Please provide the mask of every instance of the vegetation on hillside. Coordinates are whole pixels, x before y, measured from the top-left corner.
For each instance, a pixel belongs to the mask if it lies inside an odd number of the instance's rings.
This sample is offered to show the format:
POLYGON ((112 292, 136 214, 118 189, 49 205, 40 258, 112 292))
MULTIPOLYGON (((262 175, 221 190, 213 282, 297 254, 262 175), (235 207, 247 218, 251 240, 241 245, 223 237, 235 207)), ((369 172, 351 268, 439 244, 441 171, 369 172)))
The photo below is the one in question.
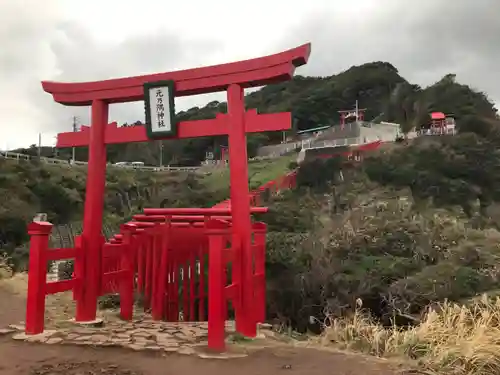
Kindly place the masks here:
MULTIPOLYGON (((38 212, 46 213, 49 221, 55 224, 53 247, 63 247, 64 237, 80 234, 85 195, 86 167, 80 166, 49 165, 33 161, 17 161, 0 159, 0 255, 5 252, 13 261, 16 268, 25 266, 27 253, 27 225, 38 212), (59 233, 58 227, 68 226, 70 234, 59 233)), ((147 207, 209 207, 229 197, 229 170, 226 166, 217 168, 205 168, 198 173, 178 172, 157 172, 153 173, 134 169, 114 168, 107 168, 103 231, 106 236, 117 232, 119 224, 123 223, 147 207)), ((290 155, 271 161, 250 162, 249 167, 249 183, 251 190, 285 173, 294 156, 290 155)))
POLYGON ((322 332, 321 344, 366 352, 373 355, 411 360, 426 373, 481 374, 496 374, 500 370, 499 349, 496 338, 499 312, 500 276, 499 182, 497 169, 500 164, 499 143, 495 137, 485 138, 468 133, 452 137, 425 137, 409 144, 381 151, 372 155, 361 164, 335 159, 314 161, 301 165, 298 175, 298 188, 271 200, 269 213, 263 218, 269 225, 267 256, 268 315, 279 327, 292 327, 299 331, 322 332))
MULTIPOLYGON (((56 225, 75 223, 81 223, 85 193, 86 168, 77 166, 69 167, 42 164, 34 161, 18 163, 10 160, 0 159, 0 250, 13 258, 14 262, 25 262, 26 250, 23 246, 28 240, 26 229, 28 224, 38 212, 47 213, 49 221, 56 225)), ((217 194, 204 185, 201 177, 183 172, 161 173, 152 173, 116 168, 108 168, 106 188, 104 224, 113 228, 124 222, 144 207, 183 206, 207 206, 216 203, 217 194)))
POLYGON ((278 311, 304 325, 310 315, 321 315, 325 307, 336 314, 341 314, 344 307, 353 308, 355 299, 360 298, 379 316, 390 320, 396 315, 407 318, 419 313, 429 303, 446 299, 455 301, 497 288, 500 250, 498 224, 499 181, 500 154, 494 149, 494 143, 471 134, 446 138, 428 138, 408 146, 374 155, 359 166, 335 160, 310 162, 299 169, 299 190, 285 194, 271 205, 272 211, 268 216, 270 238, 269 267, 275 267, 282 281, 276 288, 278 294, 297 288, 297 282, 306 289, 296 302, 286 297, 292 311, 278 311), (342 182, 338 171, 342 170, 342 182))
MULTIPOLYGON (((310 77, 296 76, 289 82, 267 86, 246 96, 246 108, 255 108, 261 113, 291 111, 294 119, 293 129, 287 132, 290 136, 294 131, 335 124, 339 121, 338 110, 352 109, 357 99, 361 108, 367 108, 365 120, 384 121, 400 123, 405 131, 427 125, 431 111, 439 111, 455 116, 461 131, 471 131, 484 135, 498 125, 497 111, 484 93, 478 92, 465 85, 456 82, 455 75, 449 74, 430 86, 423 88, 409 82, 402 77, 394 66, 387 62, 372 62, 358 66, 354 66, 341 73, 325 77, 310 77)), ((207 151, 214 152, 215 157, 220 157, 221 146, 227 146, 227 136, 194 139, 108 146, 108 160, 113 163, 121 161, 142 161, 149 165, 158 165, 162 149, 164 164, 179 165, 198 165, 205 157, 207 151)), ((214 118, 217 113, 227 113, 227 102, 212 101, 202 108, 196 107, 177 113, 177 120, 192 120, 214 118)), ((248 153, 251 158, 260 146, 279 142, 283 139, 281 131, 262 134, 251 134, 248 139, 248 153)), ((85 148, 78 148, 76 154, 77 160, 87 160, 87 152, 85 148)), ((71 155, 71 150, 58 150, 58 157, 69 159, 71 155)), ((56 152, 50 148, 44 148, 42 152, 43 156, 52 157, 56 152)), ((36 155, 37 151, 35 146, 19 151, 36 155)), ((140 120, 132 124, 127 126, 138 125, 140 120)))

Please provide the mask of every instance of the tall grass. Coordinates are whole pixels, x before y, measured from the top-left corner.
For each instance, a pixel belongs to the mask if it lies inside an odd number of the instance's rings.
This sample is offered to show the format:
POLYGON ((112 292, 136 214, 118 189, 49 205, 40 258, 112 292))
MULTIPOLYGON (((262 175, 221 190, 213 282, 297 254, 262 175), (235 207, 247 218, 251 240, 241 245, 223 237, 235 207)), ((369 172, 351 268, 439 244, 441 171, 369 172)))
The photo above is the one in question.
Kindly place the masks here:
POLYGON ((4 254, 0 253, 0 280, 2 279, 9 278, 12 276, 13 272, 12 267, 10 266, 8 257, 4 254))
POLYGON ((321 339, 323 345, 335 345, 346 349, 358 351, 381 357, 398 357, 402 359, 409 360, 426 374, 487 375, 500 374, 500 298, 490 299, 485 296, 467 306, 446 302, 428 309, 419 324, 413 327, 384 327, 374 321, 360 309, 348 318, 330 319, 321 339))

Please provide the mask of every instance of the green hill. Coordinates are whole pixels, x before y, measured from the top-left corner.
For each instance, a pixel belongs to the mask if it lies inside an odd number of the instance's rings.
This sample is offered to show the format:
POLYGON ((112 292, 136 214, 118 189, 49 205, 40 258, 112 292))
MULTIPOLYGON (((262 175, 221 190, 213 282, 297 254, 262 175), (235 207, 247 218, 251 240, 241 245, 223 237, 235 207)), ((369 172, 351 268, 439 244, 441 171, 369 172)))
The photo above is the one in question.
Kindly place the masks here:
POLYGON ((330 315, 339 316, 355 309, 358 297, 366 308, 386 325, 415 323, 428 305, 444 301, 463 302, 482 293, 497 295, 500 288, 499 266, 500 256, 500 156, 498 139, 489 140, 471 133, 447 137, 423 137, 408 145, 380 151, 371 155, 361 164, 337 159, 317 160, 301 164, 297 177, 298 188, 274 199, 269 205, 271 211, 264 216, 268 226, 268 268, 270 315, 303 330, 310 328, 309 317, 314 316, 321 321, 330 315))
MULTIPOLYGON (((448 74, 431 86, 423 88, 409 82, 399 74, 398 70, 388 62, 373 62, 352 67, 343 72, 325 77, 309 77, 297 76, 289 82, 267 86, 246 96, 246 104, 248 108, 257 108, 260 113, 291 111, 294 119, 294 130, 301 130, 338 123, 339 119, 338 110, 352 109, 357 99, 361 108, 367 108, 366 120, 386 121, 400 123, 405 131, 428 123, 430 111, 438 111, 454 115, 461 131, 473 131, 484 135, 488 133, 492 126, 497 126, 498 116, 493 104, 485 94, 457 82, 453 74, 448 74)), ((180 165, 197 165, 205 158, 206 151, 214 151, 215 155, 219 156, 221 145, 227 145, 227 136, 215 137, 163 142, 163 159, 165 164, 180 165)), ((113 145, 108 147, 108 157, 111 162, 124 161, 142 161, 149 165, 159 165, 160 141, 144 144, 113 145)), ((227 103, 214 101, 201 108, 195 107, 177 114, 177 120, 191 120, 213 118, 218 112, 227 112, 227 103)), ((253 134, 248 137, 248 156, 253 156, 257 148, 263 145, 280 142, 282 138, 281 131, 267 134, 253 134)), ((77 150, 77 160, 86 160, 88 152, 83 148, 77 150)), ((59 157, 68 158, 72 155, 70 150, 59 150, 59 157)), ((53 156, 55 151, 47 147, 43 152, 43 156, 53 156)), ((18 151, 36 154, 36 148, 18 151)))

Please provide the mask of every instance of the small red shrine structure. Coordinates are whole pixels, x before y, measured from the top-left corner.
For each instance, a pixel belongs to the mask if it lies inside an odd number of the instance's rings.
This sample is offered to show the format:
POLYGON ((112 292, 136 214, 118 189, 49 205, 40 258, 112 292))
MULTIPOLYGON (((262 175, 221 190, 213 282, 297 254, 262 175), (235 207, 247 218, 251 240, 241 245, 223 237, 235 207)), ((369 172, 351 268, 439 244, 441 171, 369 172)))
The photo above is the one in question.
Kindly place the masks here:
POLYGON ((438 135, 455 134, 455 121, 453 117, 445 115, 443 112, 432 112, 430 115, 431 119, 429 131, 431 135, 438 135))
POLYGON ((434 112, 430 114, 431 120, 430 128, 432 133, 443 133, 446 128, 446 117, 444 113, 440 112, 434 112))
POLYGON ((76 304, 76 322, 95 321, 98 296, 119 291, 122 319, 131 319, 134 290, 143 293, 154 319, 178 320, 180 307, 185 320, 204 319, 204 297, 208 294, 209 347, 220 350, 224 345, 224 324, 227 314, 226 301, 231 300, 235 311, 236 329, 245 336, 255 336, 257 323, 263 321, 265 312, 265 287, 264 270, 265 248, 265 224, 251 222, 251 213, 266 212, 265 207, 250 207, 254 198, 249 195, 246 133, 285 130, 291 128, 291 113, 258 114, 256 110, 245 110, 244 89, 291 80, 296 67, 307 64, 311 46, 307 44, 278 54, 233 63, 165 73, 81 83, 42 82, 43 89, 52 95, 55 101, 66 106, 91 106, 91 125, 78 131, 58 134, 57 147, 88 146, 89 152, 82 236, 77 238, 75 249, 48 249, 48 239, 53 224, 45 222, 32 222, 28 229, 31 238, 26 329, 27 335, 43 332, 45 295, 72 290, 76 304), (106 144, 144 142, 156 139, 175 139, 219 135, 228 134, 230 170, 230 201, 214 208, 146 209, 143 215, 136 215, 133 221, 122 225, 121 232, 111 239, 104 238, 102 233, 106 164, 106 144), (175 122, 175 97, 217 92, 227 91, 228 112, 207 120, 175 122), (108 124, 109 104, 143 101, 146 108, 146 126, 117 127, 116 123, 108 124), (75 258, 74 278, 50 283, 45 280, 47 261, 75 258), (208 293, 204 279, 205 256, 208 256, 208 293), (227 285, 226 269, 230 261, 232 272, 231 284, 227 285))
POLYGON ((356 121, 364 121, 364 116, 367 109, 367 108, 360 109, 356 107, 356 109, 350 110, 342 110, 337 112, 340 114, 340 124, 341 128, 344 128, 347 122, 356 121))

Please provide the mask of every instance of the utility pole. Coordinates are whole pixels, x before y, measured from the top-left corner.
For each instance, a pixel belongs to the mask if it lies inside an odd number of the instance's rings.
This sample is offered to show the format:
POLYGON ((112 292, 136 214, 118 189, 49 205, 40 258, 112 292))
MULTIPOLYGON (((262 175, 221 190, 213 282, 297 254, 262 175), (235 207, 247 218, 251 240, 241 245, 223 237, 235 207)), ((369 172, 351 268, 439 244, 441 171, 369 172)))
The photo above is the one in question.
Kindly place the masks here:
POLYGON ((163 167, 163 142, 161 139, 159 142, 160 155, 159 160, 159 167, 163 167))
POLYGON ((41 156, 41 141, 42 137, 41 133, 39 133, 38 146, 38 157, 40 160, 41 156))
MULTIPOLYGON (((76 116, 73 116, 73 132, 76 132, 77 130, 77 120, 78 120, 76 116)), ((75 147, 72 147, 72 161, 74 164, 75 160, 75 147)))

